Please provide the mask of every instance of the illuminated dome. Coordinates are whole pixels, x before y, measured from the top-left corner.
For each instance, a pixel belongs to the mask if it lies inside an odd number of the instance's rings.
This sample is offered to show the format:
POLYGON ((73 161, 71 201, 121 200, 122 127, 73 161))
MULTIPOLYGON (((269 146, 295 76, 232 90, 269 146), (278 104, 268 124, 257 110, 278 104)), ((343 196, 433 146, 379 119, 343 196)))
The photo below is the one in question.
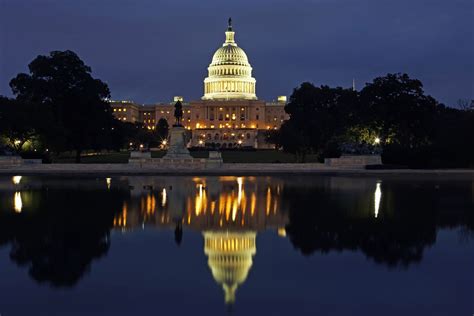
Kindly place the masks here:
POLYGON ((205 253, 208 257, 208 265, 216 282, 222 285, 225 295, 225 300, 226 304, 232 304, 235 300, 235 294, 237 287, 245 281, 252 264, 252 258, 256 252, 256 232, 226 232, 204 231, 205 247, 205 253))
POLYGON ((222 46, 214 54, 211 63, 208 68, 208 76, 204 81, 204 95, 202 99, 206 100, 239 99, 256 100, 255 86, 256 80, 252 76, 252 68, 248 61, 246 53, 237 44, 234 40, 234 33, 231 23, 231 19, 229 19, 229 23, 226 33, 226 40, 222 46))

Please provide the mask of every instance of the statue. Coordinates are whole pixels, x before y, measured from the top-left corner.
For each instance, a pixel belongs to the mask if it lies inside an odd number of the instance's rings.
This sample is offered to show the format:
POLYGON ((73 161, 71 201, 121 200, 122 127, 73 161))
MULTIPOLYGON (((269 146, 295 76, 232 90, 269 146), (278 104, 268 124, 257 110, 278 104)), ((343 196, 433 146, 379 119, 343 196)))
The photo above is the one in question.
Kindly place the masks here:
POLYGON ((181 126, 181 120, 183 116, 183 114, 182 103, 179 101, 177 101, 174 107, 175 107, 174 116, 176 120, 174 127, 175 126, 181 126))

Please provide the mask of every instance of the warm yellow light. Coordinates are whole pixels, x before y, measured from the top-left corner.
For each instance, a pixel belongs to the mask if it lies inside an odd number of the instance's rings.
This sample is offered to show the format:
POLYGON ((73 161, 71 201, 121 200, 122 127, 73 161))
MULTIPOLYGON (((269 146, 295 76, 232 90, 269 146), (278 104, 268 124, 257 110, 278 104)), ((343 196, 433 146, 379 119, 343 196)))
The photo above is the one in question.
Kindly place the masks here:
POLYGON ((200 128, 200 123, 196 123, 196 128, 200 128))
POLYGON ((143 148, 145 146, 142 144, 140 144, 140 148, 143 148))
POLYGON ((201 140, 199 140, 199 144, 202 145, 203 143, 203 141, 201 140))
POLYGON ((380 144, 381 141, 379 137, 376 137, 374 141, 375 144, 380 144))
POLYGON ((242 144, 242 140, 238 140, 238 143, 239 145, 242 144))
POLYGON ((286 237, 286 229, 284 227, 280 227, 280 229, 279 227, 277 231, 278 235, 278 236, 282 237, 286 237))
POLYGON ((22 178, 22 176, 13 176, 12 179, 13 184, 17 185, 21 183, 20 182, 22 178))
POLYGON ((22 203, 21 192, 18 192, 18 191, 14 193, 14 208, 15 212, 20 213, 21 213, 23 204, 22 203))
POLYGON ((110 189, 111 185, 111 178, 106 178, 107 189, 110 189))
POLYGON ((167 145, 167 140, 166 139, 162 141, 162 145, 167 145))

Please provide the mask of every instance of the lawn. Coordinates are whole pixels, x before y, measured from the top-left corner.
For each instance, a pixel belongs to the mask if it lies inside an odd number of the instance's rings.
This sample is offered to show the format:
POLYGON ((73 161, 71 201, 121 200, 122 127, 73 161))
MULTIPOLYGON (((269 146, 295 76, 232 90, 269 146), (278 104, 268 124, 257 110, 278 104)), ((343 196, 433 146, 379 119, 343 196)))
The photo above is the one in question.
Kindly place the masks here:
MULTIPOLYGON (((295 155, 275 150, 258 150, 254 151, 222 151, 222 156, 225 163, 291 163, 296 162, 295 155)), ((126 151, 120 152, 88 153, 81 156, 81 163, 127 163, 130 155, 130 153, 126 151)), ((75 163, 75 157, 73 153, 64 153, 57 156, 52 156, 52 163, 75 163)), ((191 156, 195 158, 208 158, 208 151, 200 150, 202 151, 191 151, 191 156)), ((152 151, 151 156, 154 158, 160 158, 165 155, 165 151, 152 151)), ((317 162, 315 155, 308 155, 306 161, 309 162, 317 162)))

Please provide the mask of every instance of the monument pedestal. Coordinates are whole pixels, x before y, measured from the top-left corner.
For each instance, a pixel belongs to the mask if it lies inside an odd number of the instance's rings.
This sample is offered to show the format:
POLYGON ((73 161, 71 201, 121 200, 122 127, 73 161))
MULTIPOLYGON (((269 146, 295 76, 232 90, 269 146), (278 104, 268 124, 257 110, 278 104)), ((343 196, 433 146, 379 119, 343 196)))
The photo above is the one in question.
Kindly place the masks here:
POLYGON ((169 146, 168 150, 163 159, 193 159, 188 150, 186 146, 186 129, 181 126, 173 126, 168 133, 170 133, 169 146))

